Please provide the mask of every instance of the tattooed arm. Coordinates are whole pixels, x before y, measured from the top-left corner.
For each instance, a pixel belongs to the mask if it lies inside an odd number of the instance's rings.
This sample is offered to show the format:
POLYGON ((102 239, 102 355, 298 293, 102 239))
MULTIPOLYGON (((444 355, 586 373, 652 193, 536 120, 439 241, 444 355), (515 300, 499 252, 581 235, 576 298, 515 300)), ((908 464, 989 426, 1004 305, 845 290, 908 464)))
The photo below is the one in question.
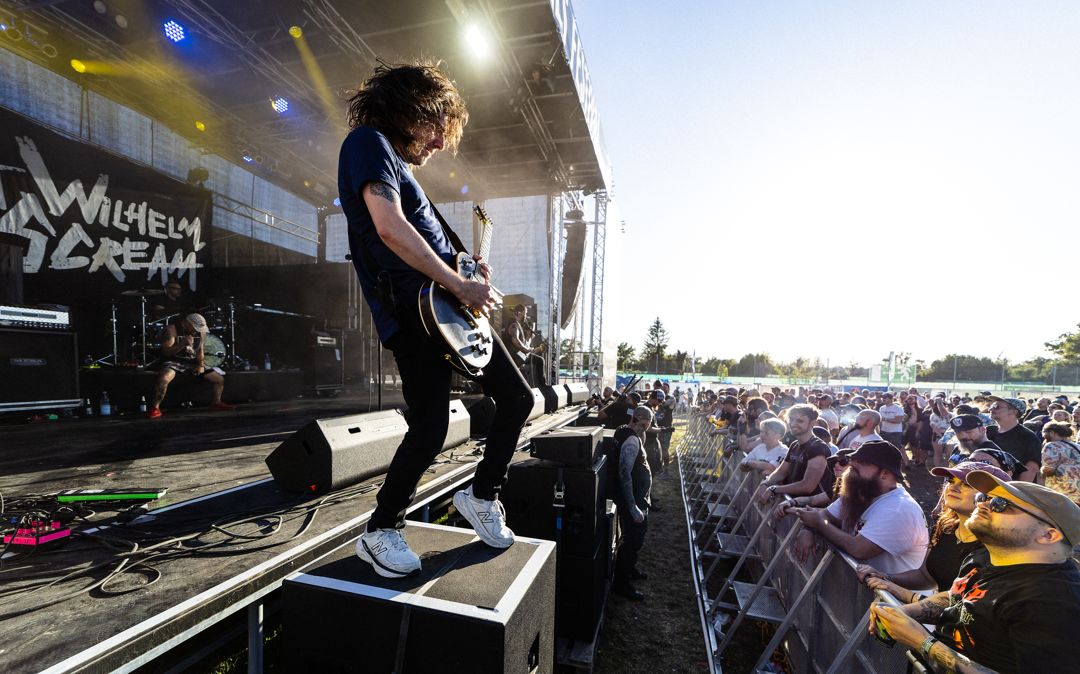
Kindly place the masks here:
POLYGON ((371 215, 378 235, 387 246, 407 264, 444 287, 456 296, 465 304, 476 308, 487 314, 496 305, 496 296, 487 284, 464 280, 438 256, 428 243, 407 220, 402 212, 398 193, 385 183, 374 181, 364 184, 363 199, 371 215))
POLYGON ((921 623, 926 624, 935 624, 944 610, 950 606, 950 596, 948 591, 937 593, 917 602, 904 605, 901 608, 905 614, 921 623))
POLYGON ((940 642, 935 642, 929 653, 929 658, 932 663, 941 667, 934 667, 938 671, 942 670, 959 674, 996 674, 996 670, 982 666, 940 642))

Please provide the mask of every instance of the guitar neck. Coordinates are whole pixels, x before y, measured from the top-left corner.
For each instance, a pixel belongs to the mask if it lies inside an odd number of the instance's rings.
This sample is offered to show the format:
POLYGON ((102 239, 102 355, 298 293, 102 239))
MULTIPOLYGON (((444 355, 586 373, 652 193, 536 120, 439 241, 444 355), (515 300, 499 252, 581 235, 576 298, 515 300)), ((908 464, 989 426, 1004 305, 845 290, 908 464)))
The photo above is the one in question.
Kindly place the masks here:
POLYGON ((481 206, 475 206, 474 210, 480 222, 481 226, 480 246, 477 252, 484 260, 488 260, 490 249, 492 233, 492 225, 485 212, 481 206))

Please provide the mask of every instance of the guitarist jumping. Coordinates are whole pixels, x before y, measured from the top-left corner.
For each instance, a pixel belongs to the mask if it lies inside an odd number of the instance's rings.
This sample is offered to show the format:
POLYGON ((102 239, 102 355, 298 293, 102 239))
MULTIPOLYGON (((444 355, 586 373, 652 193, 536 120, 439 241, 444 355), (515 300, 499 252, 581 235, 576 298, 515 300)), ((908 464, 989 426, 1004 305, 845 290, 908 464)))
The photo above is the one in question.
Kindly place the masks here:
MULTIPOLYGON (((349 100, 348 121, 351 131, 343 143, 339 159, 339 187, 341 206, 347 219, 350 249, 361 287, 382 344, 393 353, 401 376, 408 430, 391 463, 366 532, 357 542, 356 553, 382 576, 394 578, 419 573, 421 562, 402 536, 405 514, 419 480, 441 450, 448 429, 451 362, 445 345, 436 342, 422 324, 417 297, 433 281, 486 324, 486 316, 498 303, 498 293, 489 284, 492 269, 477 254, 480 275, 467 280, 452 267, 456 256, 453 233, 445 227, 414 176, 413 167, 422 167, 433 154, 444 149, 455 152, 469 117, 463 101, 453 83, 433 63, 421 62, 412 65, 380 66, 349 100)), ((480 376, 485 392, 495 400, 497 411, 471 487, 454 495, 453 503, 488 546, 507 548, 515 542, 498 499, 521 430, 532 407, 532 393, 496 334, 482 346, 491 355, 480 376)))

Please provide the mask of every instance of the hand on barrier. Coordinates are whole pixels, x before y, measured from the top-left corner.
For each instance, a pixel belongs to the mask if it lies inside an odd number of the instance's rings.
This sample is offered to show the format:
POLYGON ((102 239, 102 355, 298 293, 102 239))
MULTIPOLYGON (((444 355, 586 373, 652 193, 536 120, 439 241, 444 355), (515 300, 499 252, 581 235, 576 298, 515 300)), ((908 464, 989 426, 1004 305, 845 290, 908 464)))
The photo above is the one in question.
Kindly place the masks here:
POLYGON ((872 590, 880 590, 889 593, 895 597, 902 603, 908 603, 913 593, 909 590, 906 590, 890 580, 877 576, 870 576, 863 582, 872 590))
POLYGON ((875 577, 891 581, 891 577, 887 574, 867 564, 858 564, 856 567, 856 574, 859 582, 866 584, 869 578, 875 577))
POLYGON ((774 518, 778 520, 784 518, 788 513, 789 509, 796 507, 794 501, 790 500, 783 500, 775 506, 772 513, 774 518))
POLYGON ((790 510, 797 516, 803 524, 808 528, 816 531, 828 525, 826 517, 825 509, 821 508, 807 507, 797 507, 790 510))
POLYGON ((754 497, 762 504, 768 504, 774 495, 762 484, 758 488, 754 495, 754 497))
POLYGON ((918 621, 910 617, 900 609, 890 607, 880 602, 873 602, 870 607, 871 613, 876 620, 871 620, 869 626, 870 633, 874 634, 876 621, 880 621, 890 636, 902 645, 911 648, 919 648, 926 639, 929 633, 918 621))
POLYGON ((811 557, 815 547, 815 537, 812 531, 804 529, 797 534, 794 546, 794 553, 800 564, 805 564, 807 560, 811 557))
POLYGON ((630 514, 632 518, 635 523, 639 524, 643 522, 645 518, 644 514, 637 505, 633 505, 630 514))

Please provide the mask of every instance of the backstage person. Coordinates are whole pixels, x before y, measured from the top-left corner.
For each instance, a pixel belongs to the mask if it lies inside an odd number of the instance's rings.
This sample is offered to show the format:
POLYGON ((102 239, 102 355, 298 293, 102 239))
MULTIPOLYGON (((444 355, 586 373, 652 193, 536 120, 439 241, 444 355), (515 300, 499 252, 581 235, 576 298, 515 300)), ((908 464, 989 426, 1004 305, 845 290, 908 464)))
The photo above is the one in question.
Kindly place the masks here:
POLYGON ((519 303, 513 310, 513 319, 504 330, 504 342, 507 348, 514 356, 518 365, 530 387, 537 387, 545 384, 543 373, 544 367, 544 362, 542 357, 538 355, 543 348, 539 346, 532 346, 533 332, 527 321, 527 308, 519 303))
POLYGON ((206 369, 204 362, 204 344, 208 328, 204 318, 201 314, 193 313, 183 317, 175 317, 170 319, 163 330, 160 350, 162 361, 152 402, 147 412, 147 417, 151 419, 161 418, 162 414, 160 407, 169 386, 177 374, 188 375, 210 383, 212 387, 212 395, 211 410, 233 410, 235 406, 223 402, 224 377, 220 370, 214 368, 206 369))
POLYGON ((647 528, 647 519, 651 501, 652 476, 649 469, 643 444, 644 435, 650 427, 653 419, 653 412, 646 406, 640 406, 633 409, 630 423, 617 429, 612 447, 617 448, 608 459, 616 469, 617 481, 614 495, 616 501, 622 540, 618 550, 612 587, 612 592, 634 601, 642 601, 646 596, 633 586, 632 581, 647 579, 647 575, 636 568, 638 554, 643 544, 647 528))

